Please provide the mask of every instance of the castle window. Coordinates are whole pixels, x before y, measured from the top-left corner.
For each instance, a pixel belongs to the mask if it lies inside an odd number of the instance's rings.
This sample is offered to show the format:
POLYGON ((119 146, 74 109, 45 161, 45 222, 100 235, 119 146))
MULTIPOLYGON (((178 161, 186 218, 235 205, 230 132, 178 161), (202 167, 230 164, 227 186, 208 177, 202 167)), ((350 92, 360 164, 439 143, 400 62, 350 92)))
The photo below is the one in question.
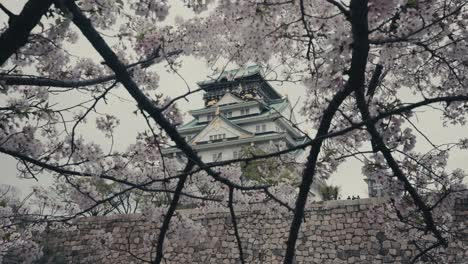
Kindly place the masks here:
POLYGON ((222 160, 222 152, 218 152, 220 153, 214 153, 212 154, 213 162, 220 161, 222 160))
POLYGON ((266 124, 260 124, 262 125, 258 124, 260 125, 256 125, 256 131, 257 133, 261 132, 265 132, 266 130, 266 124))
POLYGON ((248 108, 244 108, 242 109, 241 110, 241 115, 248 115, 250 113, 250 109, 248 108))
POLYGON ((230 118, 232 117, 232 111, 227 111, 229 112, 225 112, 224 115, 225 117, 230 118))
POLYGON ((234 151, 233 154, 233 159, 238 159, 239 157, 239 153, 236 151, 234 151))
POLYGON ((226 134, 223 133, 223 134, 210 135, 209 138, 210 142, 211 141, 221 140, 226 138, 226 134))
POLYGON ((208 115, 207 116, 207 120, 210 121, 214 119, 215 115, 214 114, 210 114, 208 115))

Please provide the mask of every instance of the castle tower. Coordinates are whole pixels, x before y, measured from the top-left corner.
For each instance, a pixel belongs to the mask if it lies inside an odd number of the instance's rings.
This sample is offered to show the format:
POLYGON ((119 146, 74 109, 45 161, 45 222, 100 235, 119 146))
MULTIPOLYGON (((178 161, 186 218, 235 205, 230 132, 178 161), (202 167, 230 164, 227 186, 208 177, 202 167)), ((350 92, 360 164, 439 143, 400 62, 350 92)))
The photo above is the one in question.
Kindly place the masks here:
MULTIPOLYGON (((205 108, 188 111, 194 119, 189 122, 178 127, 179 132, 194 149, 205 163, 239 158, 243 146, 254 146, 268 152, 293 147, 305 142, 306 138, 294 127, 296 120, 289 100, 281 96, 263 77, 258 66, 250 66, 248 67, 224 72, 216 79, 199 82, 198 84, 205 92, 203 97, 205 102, 205 108)), ((173 147, 162 150, 165 155, 182 159, 183 157, 179 149, 173 147)), ((292 154, 299 155, 304 151, 300 150, 292 154)))

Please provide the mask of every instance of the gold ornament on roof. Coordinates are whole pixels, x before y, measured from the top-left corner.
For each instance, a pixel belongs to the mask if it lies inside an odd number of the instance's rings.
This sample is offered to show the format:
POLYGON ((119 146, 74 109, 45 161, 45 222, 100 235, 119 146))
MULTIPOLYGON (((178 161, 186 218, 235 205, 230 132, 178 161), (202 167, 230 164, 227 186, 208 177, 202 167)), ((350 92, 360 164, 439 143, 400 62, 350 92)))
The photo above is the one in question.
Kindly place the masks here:
POLYGON ((213 99, 209 101, 206 103, 206 106, 210 106, 214 105, 219 101, 215 99, 213 99))

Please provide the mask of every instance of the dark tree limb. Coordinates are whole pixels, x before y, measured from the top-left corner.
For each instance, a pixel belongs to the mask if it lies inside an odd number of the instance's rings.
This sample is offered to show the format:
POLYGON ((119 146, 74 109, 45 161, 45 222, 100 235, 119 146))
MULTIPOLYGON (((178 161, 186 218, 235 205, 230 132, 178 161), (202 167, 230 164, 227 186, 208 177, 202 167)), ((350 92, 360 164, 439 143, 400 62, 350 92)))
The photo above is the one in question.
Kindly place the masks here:
POLYGON ((300 229, 304 216, 304 211, 311 185, 312 184, 319 155, 322 144, 325 139, 324 136, 327 135, 333 118, 338 109, 344 100, 350 95, 351 91, 350 87, 347 86, 335 95, 322 116, 321 122, 314 141, 311 145, 311 149, 307 159, 306 166, 303 172, 301 185, 299 187, 299 193, 295 205, 294 215, 292 223, 290 227, 289 236, 287 242, 287 247, 284 262, 286 264, 292 264, 293 262, 295 251, 295 247, 300 229))
POLYGON ((369 102, 372 99, 375 93, 377 87, 379 83, 380 76, 382 75, 383 66, 379 64, 377 64, 374 72, 368 85, 368 88, 366 94, 369 98, 369 102))
POLYGON ((13 20, 18 16, 13 13, 2 4, 0 2, 0 8, 4 13, 8 15, 9 19, 9 23, 13 22, 11 21, 13 20))
MULTIPOLYGON (((5 85, 21 85, 32 86, 49 87, 72 88, 76 88, 101 84, 111 81, 116 80, 116 75, 112 74, 91 79, 87 80, 63 80, 48 78, 47 77, 33 76, 16 75, 2 74, 0 72, 0 81, 5 85)), ((133 68, 139 65, 142 65, 142 68, 146 68, 160 61, 161 58, 158 52, 157 54, 145 59, 126 65, 126 68, 131 72, 133 68)), ((180 50, 177 50, 169 52, 165 55, 166 57, 177 56, 183 52, 180 50)))
MULTIPOLYGON (((366 124, 367 130, 371 136, 377 150, 381 152, 386 160, 393 173, 397 178, 403 185, 405 189, 409 193, 415 204, 419 209, 422 213, 427 229, 431 231, 440 243, 446 247, 447 243, 440 232, 437 228, 435 223, 430 209, 425 203, 414 187, 412 186, 407 177, 406 177, 391 153, 390 149, 386 146, 384 141, 382 137, 373 124, 366 124)), ((365 98, 362 89, 356 89, 355 91, 357 103, 363 119, 370 118, 370 113, 365 102, 365 98)))
POLYGON ((228 186, 232 186, 237 189, 248 190, 263 190, 269 186, 242 186, 228 179, 221 177, 219 172, 213 171, 210 167, 206 165, 181 135, 177 131, 176 127, 166 118, 161 110, 147 97, 133 80, 130 75, 125 66, 92 25, 90 20, 86 17, 75 3, 71 0, 65 2, 65 6, 73 16, 73 22, 96 50, 102 57, 107 65, 113 70, 116 76, 116 80, 122 84, 138 104, 139 108, 147 112, 154 120, 167 134, 180 150, 186 155, 188 159, 195 163, 199 167, 207 172, 214 179, 228 186))
MULTIPOLYGON (((403 185, 405 189, 409 193, 415 204, 422 213, 427 229, 431 231, 435 237, 442 245, 446 246, 448 244, 440 232, 437 228, 430 210, 416 190, 411 184, 392 155, 391 151, 386 145, 382 137, 374 125, 370 123, 366 125, 367 130, 372 137, 372 141, 376 150, 382 153, 393 173, 403 185)), ((365 80, 365 70, 367 59, 367 53, 369 49, 369 41, 367 31, 367 13, 359 17, 353 18, 352 23, 353 27, 354 49, 360 49, 367 50, 365 63, 361 66, 364 71, 350 76, 350 82, 352 78, 356 78, 356 83, 353 87, 358 107, 364 121, 372 118, 365 100, 364 88, 365 80)), ((365 10, 364 2, 368 1, 351 0, 351 14, 355 14, 365 10)))
POLYGON ((39 23, 41 18, 48 10, 51 7, 53 0, 29 0, 25 5, 21 13, 11 20, 9 27, 0 37, 0 67, 8 60, 8 58, 28 42, 28 37, 33 28, 39 23))
POLYGON ((346 7, 342 4, 339 2, 335 0, 325 0, 328 2, 338 8, 346 18, 348 20, 349 20, 351 19, 350 15, 350 11, 346 9, 346 7))
MULTIPOLYGON (((327 134, 334 116, 341 104, 351 93, 356 88, 364 85, 366 64, 367 64, 367 57, 369 49, 367 23, 367 1, 352 0, 350 16, 352 26, 353 38, 353 46, 350 73, 350 77, 344 89, 335 94, 333 98, 324 112, 317 133, 316 138, 327 134)), ((296 244, 301 225, 304 217, 304 211, 308 196, 315 172, 317 162, 323 140, 319 140, 314 144, 312 144, 309 156, 303 174, 298 197, 296 203, 296 207, 287 242, 287 247, 284 260, 284 264, 292 264, 294 259, 295 249, 296 244)))
MULTIPOLYGON (((420 252, 411 259, 409 263, 412 264, 416 264, 420 257, 427 255, 429 251, 430 251, 442 245, 443 244, 439 241, 437 241, 437 242, 424 249, 423 249, 416 244, 418 243, 414 243, 414 244, 418 249, 420 252)), ((432 259, 433 261, 435 260, 433 259, 432 259)), ((434 261, 433 263, 435 263, 434 261)))
MULTIPOLYGON (((178 204, 180 198, 180 194, 184 187, 186 181, 188 177, 188 174, 180 178, 175 190, 171 203, 164 217, 163 223, 160 229, 156 246, 156 257, 152 263, 156 264, 160 264, 163 258, 163 246, 166 234, 169 229, 170 222, 173 216, 178 204)), ((188 173, 192 170, 195 164, 191 161, 189 161, 184 169, 184 173, 188 173)))
POLYGON ((234 235, 235 235, 239 252, 239 258, 242 264, 245 264, 245 261, 243 253, 242 244, 238 229, 237 219, 235 214, 233 202, 234 198, 234 189, 233 187, 229 187, 229 194, 228 205, 230 212, 230 216, 231 218, 234 231, 234 235))

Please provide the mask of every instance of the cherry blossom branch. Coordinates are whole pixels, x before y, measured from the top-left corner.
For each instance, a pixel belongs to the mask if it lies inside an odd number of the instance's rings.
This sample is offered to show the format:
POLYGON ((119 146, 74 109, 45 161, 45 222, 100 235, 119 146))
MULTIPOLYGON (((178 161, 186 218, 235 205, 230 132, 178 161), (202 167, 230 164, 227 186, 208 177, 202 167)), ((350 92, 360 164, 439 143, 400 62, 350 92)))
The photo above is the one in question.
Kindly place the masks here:
POLYGON ((14 75, 0 74, 0 81, 5 85, 22 85, 29 86, 52 87, 71 88, 75 88, 95 85, 100 84, 114 80, 116 78, 115 74, 96 78, 88 80, 60 80, 37 76, 27 76, 19 75, 21 76, 14 75))
POLYGON ((299 187, 299 194, 296 201, 293 220, 291 225, 287 242, 287 247, 284 262, 286 264, 291 264, 293 263, 295 248, 299 232, 304 216, 304 211, 308 196, 315 172, 317 162, 321 147, 331 125, 331 122, 335 114, 342 103, 350 94, 352 90, 348 84, 344 89, 338 92, 333 98, 324 112, 316 136, 310 145, 311 145, 310 153, 307 159, 306 166, 303 172, 301 185, 299 187))
POLYGON ((428 24, 420 28, 405 35, 406 36, 395 37, 384 39, 371 39, 370 38, 369 43, 375 45, 383 45, 393 43, 402 42, 406 42, 410 41, 410 37, 415 35, 433 26, 438 24, 449 17, 459 14, 462 9, 468 4, 468 1, 465 1, 465 2, 461 4, 455 9, 451 12, 444 15, 439 18, 435 19, 428 24))
MULTIPOLYGON (((366 124, 367 130, 372 137, 373 141, 376 145, 376 149, 382 153, 388 164, 399 181, 401 181, 408 192, 412 198, 416 206, 420 209, 422 213, 426 223, 427 229, 431 231, 439 241, 444 245, 448 245, 446 241, 442 236, 440 232, 437 228, 429 208, 424 202, 418 193, 406 177, 383 140, 381 136, 373 124, 366 124)), ((363 119, 370 119, 370 113, 365 103, 365 98, 362 89, 358 88, 355 91, 358 108, 359 108, 363 119)))
MULTIPOLYGON (((446 241, 442 236, 440 232, 437 228, 429 208, 428 207, 406 177, 383 140, 383 139, 373 123, 368 123, 366 126, 367 130, 371 136, 376 150, 382 153, 393 173, 403 184, 405 188, 409 193, 413 200, 416 206, 420 209, 423 214, 427 229, 430 230, 441 244, 447 245, 446 241)), ((368 50, 369 50, 369 41, 367 33, 367 14, 361 14, 362 18, 356 17, 352 20, 353 30, 353 36, 354 40, 353 47, 355 49, 361 48, 364 52, 365 60, 361 68, 362 69, 366 68, 368 50)), ((357 104, 363 120, 369 120, 371 117, 365 98, 364 90, 365 72, 363 71, 359 73, 350 75, 350 83, 354 77, 356 80, 356 85, 353 86, 357 104)), ((351 13, 358 13, 358 11, 364 8, 358 0, 351 0, 351 13)))
POLYGON ((144 183, 138 184, 133 183, 126 180, 119 179, 113 176, 105 174, 93 175, 88 173, 60 168, 63 166, 49 164, 33 158, 21 153, 0 147, 0 153, 4 153, 13 157, 27 162, 40 167, 63 175, 68 175, 86 177, 97 177, 115 182, 122 184, 133 186, 138 186, 138 188, 144 191, 152 190, 144 187, 150 185, 157 182, 165 182, 180 178, 191 173, 185 173, 162 179, 153 179, 150 181, 144 183))
MULTIPOLYGON (((371 136, 377 150, 381 152, 395 175, 402 183, 412 198, 416 206, 420 209, 423 214, 424 219, 426 223, 427 229, 433 233, 440 243, 446 245, 447 243, 436 226, 429 207, 424 202, 418 193, 406 177, 383 140, 380 134, 376 129, 374 124, 366 124, 367 130, 371 136)), ((364 120, 372 118, 371 117, 370 113, 365 101, 365 97, 363 89, 363 85, 359 86, 356 86, 354 90, 358 107, 364 120)), ((361 76, 364 80, 364 75, 361 76)))
POLYGON ((185 140, 177 131, 174 125, 169 122, 164 116, 162 111, 145 95, 133 80, 125 67, 105 41, 94 28, 90 21, 73 1, 68 1, 64 4, 73 15, 73 22, 80 30, 96 50, 103 58, 108 66, 115 72, 118 81, 123 85, 138 104, 140 108, 147 112, 156 122, 169 136, 179 149, 186 154, 187 158, 192 161, 198 166, 206 171, 214 179, 226 185, 235 187, 236 189, 249 190, 263 190, 266 186, 252 186, 248 187, 242 186, 220 176, 220 173, 214 171, 205 164, 185 140))
MULTIPOLYGON (((253 154, 252 157, 235 159, 211 163, 206 165, 208 167, 220 167, 241 162, 246 162, 269 158, 289 153, 300 149, 304 149, 312 145, 318 141, 345 135, 345 134, 363 126, 367 124, 373 124, 382 119, 395 115, 406 113, 419 107, 426 106, 430 104, 443 102, 447 103, 459 101, 468 101, 468 95, 456 95, 452 96, 430 98, 382 113, 368 120, 362 121, 353 125, 338 131, 329 132, 325 135, 315 137, 308 142, 298 145, 292 148, 266 154, 253 154)), ((35 165, 58 173, 77 176, 92 177, 96 176, 82 172, 63 169, 63 165, 57 166, 40 161, 21 153, 6 149, 0 147, 0 152, 22 160, 24 160, 35 165)), ((151 184, 158 181, 168 181, 178 178, 184 174, 180 174, 175 176, 167 178, 163 180, 152 180, 151 184)), ((102 174, 98 177, 111 180, 116 180, 113 176, 102 174)), ((192 172, 198 172, 204 169, 198 168, 192 172)))
POLYGON ((310 61, 310 57, 311 47, 313 47, 313 39, 314 37, 312 32, 310 29, 305 17, 306 15, 305 11, 304 2, 305 1, 301 0, 299 2, 301 14, 301 20, 306 31, 307 35, 309 39, 307 48, 306 57, 308 61, 310 61))
POLYGON ((184 99, 188 100, 187 97, 189 95, 199 92, 203 90, 204 89, 200 88, 198 89, 190 90, 179 96, 172 98, 165 106, 161 108, 161 111, 163 111, 170 107, 173 104, 179 100, 184 99))
POLYGON ((348 20, 352 19, 351 18, 350 15, 350 11, 342 4, 335 0, 325 0, 329 3, 333 5, 339 9, 343 14, 346 18, 348 20))
POLYGON ((411 259, 410 262, 412 264, 416 263, 422 256, 427 255, 428 252, 438 247, 443 245, 443 243, 439 241, 435 243, 434 243, 430 246, 424 249, 423 249, 416 244, 418 243, 414 243, 414 244, 418 249, 420 252, 411 259))
MULTIPOLYGON (((89 196, 85 193, 78 189, 83 195, 93 200, 93 205, 81 211, 68 216, 55 216, 50 219, 41 219, 37 220, 27 221, 27 219, 22 219, 20 223, 12 223, 11 226, 19 224, 26 222, 32 222, 36 223, 43 222, 51 223, 56 222, 66 222, 87 214, 99 206, 107 203, 112 204, 111 201, 133 190, 138 187, 131 186, 121 191, 115 193, 103 199, 96 200, 89 196)), ((162 192, 171 193, 175 196, 185 196, 196 199, 212 201, 213 199, 202 197, 195 196, 190 194, 179 191, 177 189, 173 191, 164 189, 155 189, 150 192, 162 192)), ((5 228, 10 226, 1 226, 5 228)), ((214 201, 219 202, 219 200, 214 200, 214 201)), ((31 214, 27 216, 32 216, 31 214)), ((39 215, 35 215, 36 217, 39 215)))
POLYGON ((95 101, 93 103, 86 111, 83 115, 79 117, 72 128, 71 135, 71 141, 70 139, 71 145, 71 149, 69 157, 69 161, 74 153, 74 151, 76 146, 75 143, 75 134, 76 129, 80 122, 82 122, 91 111, 94 110, 101 99, 105 100, 105 96, 114 88, 117 86, 118 82, 114 82, 114 83, 104 90, 104 92, 100 95, 94 98, 95 101))
MULTIPOLYGON (((163 223, 160 229, 160 232, 158 236, 156 250, 156 257, 152 263, 156 264, 160 264, 163 258, 163 246, 166 234, 169 228, 170 222, 173 216, 178 204, 180 197, 180 193, 182 192, 185 183, 188 177, 186 174, 185 176, 181 177, 178 182, 170 205, 164 217, 163 223)), ((195 165, 195 162, 189 161, 183 171, 187 173, 191 171, 195 165)))
POLYGON ((242 244, 238 229, 237 220, 233 204, 234 196, 234 189, 233 187, 229 187, 229 192, 228 205, 235 236, 236 237, 237 245, 239 252, 239 258, 242 264, 245 264, 245 261, 243 253, 242 244))
MULTIPOLYGON (((349 76, 350 77, 344 88, 335 94, 325 110, 320 123, 317 133, 317 137, 323 136, 327 134, 334 116, 341 104, 351 93, 355 88, 363 85, 369 47, 364 43, 367 39, 367 1, 363 1, 351 0, 351 21, 354 41, 353 46, 351 65, 349 76)), ((284 261, 284 264, 292 264, 294 259, 295 247, 298 237, 299 232, 304 216, 304 211, 308 196, 311 184, 312 184, 318 158, 323 141, 319 139, 316 143, 312 144, 309 156, 303 174, 298 197, 297 196, 295 211, 289 233, 284 261)))
POLYGON ((269 189, 265 189, 264 191, 266 195, 276 202, 282 206, 286 208, 291 212, 294 212, 294 208, 293 208, 286 203, 279 199, 270 192, 269 189))
POLYGON ((1 45, 0 52, 0 67, 9 59, 9 57, 28 42, 28 37, 33 28, 39 23, 41 18, 50 8, 53 2, 52 0, 43 0, 39 1, 33 0, 29 0, 25 5, 19 15, 10 20, 8 29, 0 35, 0 41, 1 45))
MULTIPOLYGON (((62 168, 66 165, 55 165, 44 162, 36 159, 29 156, 16 151, 10 150, 0 147, 0 152, 11 156, 20 160, 23 160, 34 165, 60 174, 67 175, 86 177, 97 177, 108 180, 125 185, 134 186, 143 191, 152 191, 152 189, 144 187, 153 183, 162 182, 168 182, 172 180, 179 179, 184 176, 189 176, 193 174, 205 170, 201 168, 197 168, 188 173, 183 172, 173 176, 162 178, 164 179, 153 179, 147 182, 142 183, 138 184, 133 183, 126 180, 119 179, 114 176, 108 175, 104 173, 102 174, 91 174, 84 172, 76 171, 62 168)), ((243 190, 267 190, 268 186, 257 186, 242 186, 239 188, 236 186, 234 187, 243 190)), ((223 166, 221 164, 212 163, 205 166, 211 168, 219 166, 223 166)), ((235 163, 227 161, 223 163, 225 165, 235 163)), ((278 199, 273 196, 269 195, 273 200, 277 201, 278 199)))
MULTIPOLYGON (((14 75, 4 74, 0 73, 0 83, 7 85, 17 85, 34 86, 47 87, 70 88, 76 88, 96 85, 108 82, 116 79, 116 75, 112 74, 87 80, 61 80, 38 76, 24 75, 14 75)), ((126 65, 125 67, 130 70, 140 64, 142 68, 146 68, 158 62, 162 59, 158 52, 148 58, 126 65)), ((177 50, 169 52, 164 56, 169 57, 176 56, 182 53, 182 50, 177 50)))

